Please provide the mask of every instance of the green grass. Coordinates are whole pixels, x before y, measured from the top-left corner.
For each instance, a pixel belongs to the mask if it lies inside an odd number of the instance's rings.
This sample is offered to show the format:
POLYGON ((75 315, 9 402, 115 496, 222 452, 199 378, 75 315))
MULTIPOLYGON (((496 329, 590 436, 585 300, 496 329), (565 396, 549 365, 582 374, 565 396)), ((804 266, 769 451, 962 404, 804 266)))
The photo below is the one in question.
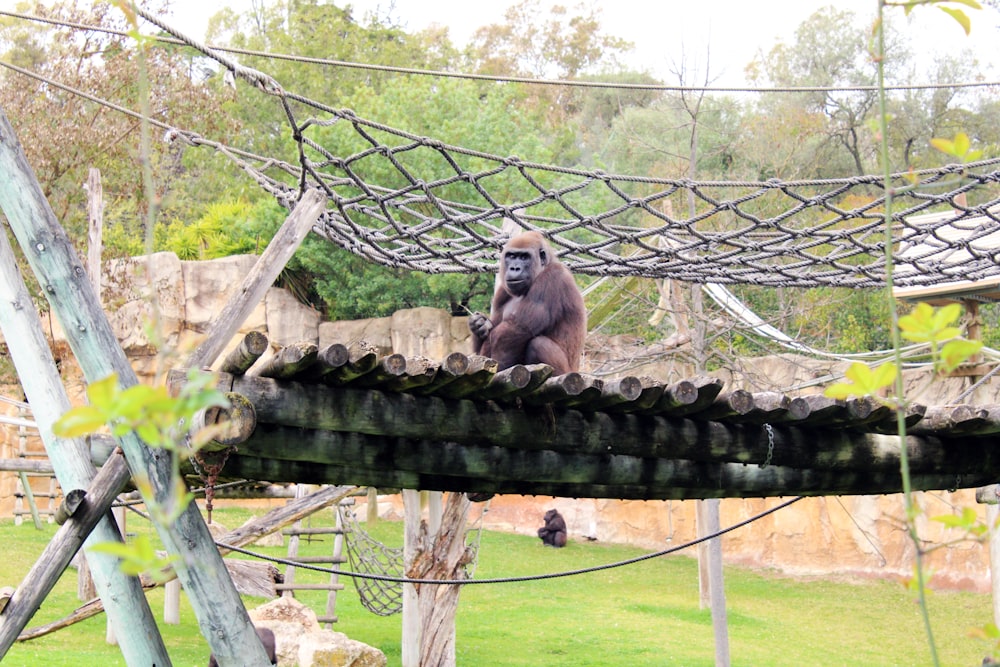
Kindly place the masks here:
MULTIPOLYGON (((698 607, 697 563, 691 557, 674 555, 597 573, 541 581, 468 586, 462 591, 457 624, 458 665, 479 667, 546 666, 714 666, 711 613, 698 607)), ((771 573, 728 567, 725 576, 732 664, 761 666, 930 665, 930 656, 913 595, 901 584, 892 582, 851 583, 781 577, 771 573)), ((484 531, 476 578, 514 577, 579 569, 642 555, 643 550, 609 544, 572 542, 563 550, 543 548, 536 538, 484 531)), ((3 661, 3 667, 100 665, 106 667, 125 664, 117 648, 104 644, 106 618, 102 615, 34 641, 16 644, 3 661)), ((989 647, 967 635, 970 628, 982 626, 992 618, 990 597, 971 593, 936 592, 930 598, 930 609, 942 665, 979 665, 989 647)), ((385 651, 390 666, 400 665, 400 616, 378 617, 362 608, 352 584, 345 579, 346 589, 337 596, 338 630, 385 651)), ((0 585, 17 585, 56 529, 52 525, 39 532, 29 522, 17 527, 9 520, 0 522, 4 558, 0 559, 0 585)), ((186 598, 182 596, 180 626, 160 625, 175 667, 205 665, 208 651, 186 598)), ((58 619, 77 608, 75 570, 67 573, 33 619, 32 626, 58 619)), ((381 521, 373 529, 373 536, 390 545, 401 544, 401 523, 381 521)), ((251 515, 246 509, 217 509, 216 520, 235 528, 251 515)), ((331 554, 331 538, 302 544, 301 554, 331 554)), ((305 591, 297 597, 317 611, 325 607, 325 594, 305 591)), ((156 617, 162 618, 162 591, 154 590, 149 596, 156 617)), ((297 581, 325 581, 328 575, 299 570, 297 581)), ((128 531, 148 531, 142 520, 130 513, 128 531)), ((286 548, 257 549, 272 556, 285 556, 286 548)), ((246 599, 250 609, 266 601, 246 599)), ((312 523, 330 522, 330 512, 312 523)))

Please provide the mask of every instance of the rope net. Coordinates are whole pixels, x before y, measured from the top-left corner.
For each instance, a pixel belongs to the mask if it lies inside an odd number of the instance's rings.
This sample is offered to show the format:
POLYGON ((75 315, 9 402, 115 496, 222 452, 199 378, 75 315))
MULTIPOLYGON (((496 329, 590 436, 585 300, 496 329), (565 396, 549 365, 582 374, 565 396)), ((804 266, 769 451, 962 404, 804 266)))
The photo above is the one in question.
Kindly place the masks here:
POLYGON ((170 140, 211 147, 235 163, 289 210, 308 187, 325 192, 329 203, 314 230, 325 239, 374 263, 430 273, 495 272, 498 252, 514 227, 542 232, 571 271, 592 276, 670 278, 686 282, 801 287, 880 287, 885 286, 887 242, 893 259, 893 281, 903 288, 1000 277, 1000 158, 891 176, 888 188, 882 175, 825 180, 737 182, 688 180, 612 174, 536 163, 516 157, 490 154, 420 136, 290 93, 266 74, 245 67, 183 35, 141 9, 141 16, 199 51, 282 104, 296 148, 297 162, 256 155, 168 127, 170 140), (887 194, 893 198, 892 216, 885 216, 887 194))
MULTIPOLYGON (((348 557, 352 573, 359 573, 365 575, 386 575, 401 579, 404 575, 403 549, 389 547, 373 539, 361 526, 355 513, 349 509, 340 506, 342 521, 349 528, 345 532, 348 557)), ((398 581, 386 581, 372 578, 356 576, 352 578, 363 606, 376 615, 389 616, 402 612, 402 583, 398 581)))

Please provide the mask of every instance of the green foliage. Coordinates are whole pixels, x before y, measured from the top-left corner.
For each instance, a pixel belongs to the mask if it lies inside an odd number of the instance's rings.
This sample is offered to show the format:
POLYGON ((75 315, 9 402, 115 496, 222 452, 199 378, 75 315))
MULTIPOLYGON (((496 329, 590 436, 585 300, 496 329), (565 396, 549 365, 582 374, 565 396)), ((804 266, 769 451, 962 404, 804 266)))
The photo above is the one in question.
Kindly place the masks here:
MULTIPOLYGON (((953 371, 981 349, 983 343, 959 338, 961 330, 953 324, 961 316, 961 305, 950 304, 940 308, 935 308, 925 303, 918 303, 910 313, 899 318, 898 325, 903 338, 914 343, 925 343, 929 345, 934 369, 941 373, 953 371)), ((833 384, 825 390, 825 395, 832 398, 845 399, 851 396, 862 397, 879 397, 895 384, 898 370, 895 363, 884 363, 873 369, 862 363, 856 362, 844 373, 849 382, 833 384)), ((903 398, 895 397, 890 404, 903 398)))
MULTIPOLYGON (((135 384, 124 390, 120 388, 117 375, 113 374, 103 379, 89 384, 86 391, 89 404, 70 409, 53 426, 53 431, 60 437, 74 438, 97 432, 106 426, 114 436, 118 437, 133 431, 149 446, 170 451, 181 451, 179 443, 183 438, 184 430, 196 413, 209 407, 228 407, 228 401, 222 393, 214 388, 214 375, 193 369, 188 373, 187 380, 175 396, 170 395, 166 387, 135 384)), ((193 445, 197 447, 210 439, 211 431, 193 435, 193 445)))
POLYGON ((877 294, 868 290, 849 290, 833 288, 816 288, 794 295, 793 311, 788 317, 803 339, 821 348, 842 353, 881 350, 891 347, 888 323, 891 313, 884 299, 877 298, 877 294))
POLYGON ((981 341, 973 341, 960 338, 961 330, 952 324, 961 316, 961 306, 955 303, 936 309, 925 303, 919 303, 909 314, 899 318, 898 324, 903 338, 912 342, 930 344, 933 366, 939 372, 951 372, 981 349, 982 345, 981 341))
POLYGON ((138 576, 144 573, 148 573, 152 580, 158 583, 164 583, 172 578, 171 573, 164 569, 179 559, 177 555, 160 556, 148 535, 139 535, 128 544, 117 542, 107 542, 96 544, 88 548, 88 551, 107 554, 119 558, 122 572, 131 576, 138 576))
MULTIPOLYGON (((215 376, 192 368, 177 395, 171 395, 165 386, 153 387, 137 384, 121 390, 116 374, 89 384, 87 388, 88 404, 72 408, 53 424, 53 432, 59 437, 72 438, 92 434, 107 428, 117 438, 133 432, 150 447, 165 450, 170 455, 172 487, 165 496, 157 499, 149 479, 144 474, 134 471, 133 479, 146 501, 151 516, 159 525, 168 525, 178 518, 193 499, 180 473, 180 463, 213 438, 220 426, 209 426, 188 434, 193 417, 200 411, 212 407, 227 407, 229 403, 224 394, 215 388, 215 376)), ((148 540, 137 540, 130 544, 106 543, 91 548, 119 557, 123 571, 129 574, 148 571, 153 578, 164 576, 156 572, 167 567, 175 557, 160 558, 148 540)))
POLYGON ((933 147, 946 154, 958 158, 964 162, 971 162, 980 159, 983 155, 983 151, 978 149, 973 149, 969 138, 964 132, 960 132, 955 135, 954 139, 938 138, 933 138, 930 142, 933 147))
POLYGON ((838 399, 845 399, 851 397, 880 396, 883 390, 891 386, 896 380, 897 370, 895 365, 890 363, 881 364, 874 369, 860 362, 854 362, 845 372, 845 376, 849 382, 833 384, 826 389, 824 393, 828 397, 838 399))
POLYGON ((173 225, 168 227, 162 248, 176 253, 181 260, 200 260, 236 254, 245 249, 247 244, 246 223, 252 212, 250 205, 243 201, 224 201, 210 204, 201 217, 190 225, 173 225))

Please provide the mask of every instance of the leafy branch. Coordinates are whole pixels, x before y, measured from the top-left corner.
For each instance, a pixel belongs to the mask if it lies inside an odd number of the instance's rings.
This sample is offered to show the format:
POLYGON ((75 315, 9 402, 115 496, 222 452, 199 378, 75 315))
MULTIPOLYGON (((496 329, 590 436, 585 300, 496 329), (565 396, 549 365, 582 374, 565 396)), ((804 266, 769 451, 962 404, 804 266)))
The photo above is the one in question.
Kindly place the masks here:
MULTIPOLYGON (((134 481, 144 497, 152 519, 158 523, 169 524, 179 516, 194 498, 185 485, 181 470, 181 463, 218 435, 224 425, 208 425, 192 433, 188 431, 196 414, 210 408, 229 408, 229 402, 224 393, 215 388, 215 376, 193 368, 175 396, 164 386, 135 385, 121 390, 117 375, 113 374, 87 386, 88 404, 68 410, 52 427, 57 436, 68 438, 80 437, 105 431, 117 437, 133 432, 148 446, 169 452, 173 485, 165 498, 156 500, 148 477, 140 473, 135 474, 134 481)), ((172 558, 158 558, 148 538, 137 538, 129 545, 111 542, 94 545, 91 549, 117 556, 122 559, 122 570, 129 574, 149 572, 156 578, 155 572, 172 563, 172 558)))

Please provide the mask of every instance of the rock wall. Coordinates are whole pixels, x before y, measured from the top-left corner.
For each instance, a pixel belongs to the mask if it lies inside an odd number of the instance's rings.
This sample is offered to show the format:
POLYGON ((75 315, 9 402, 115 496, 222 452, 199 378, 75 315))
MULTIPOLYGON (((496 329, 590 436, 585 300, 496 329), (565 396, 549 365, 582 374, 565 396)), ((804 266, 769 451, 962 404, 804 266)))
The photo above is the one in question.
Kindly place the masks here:
MULTIPOLYGON (((795 575, 852 575, 866 577, 910 577, 914 550, 903 529, 903 503, 900 495, 807 498, 723 537, 726 562, 773 569, 795 575)), ((255 256, 232 257, 206 262, 179 261, 171 252, 115 264, 109 272, 112 286, 104 300, 114 329, 140 377, 151 382, 177 353, 185 354, 204 337, 212 320, 253 265, 255 256)), ((393 352, 442 359, 453 351, 472 351, 465 319, 430 307, 400 311, 389 317, 361 321, 327 322, 283 290, 272 287, 230 344, 235 345, 248 330, 262 330, 275 345, 311 340, 321 346, 364 338, 387 354, 393 352)), ((490 528, 534 535, 547 508, 558 508, 567 521, 571 540, 589 537, 657 549, 683 544, 695 537, 695 501, 634 501, 507 496, 493 498, 483 521, 490 528)), ((822 382, 842 368, 842 361, 816 361, 792 354, 758 359, 741 359, 738 367, 715 373, 730 386, 758 390, 779 389, 798 394, 822 391, 822 382)), ((651 376, 668 383, 694 374, 693 369, 673 360, 669 351, 632 350, 623 339, 589 339, 583 370, 606 372, 617 365, 622 373, 651 376)), ((989 591, 989 557, 986 545, 963 540, 936 550, 928 557, 934 586, 989 591)), ((917 501, 930 517, 948 513, 968 506, 985 516, 985 509, 975 503, 973 491, 917 493, 917 501)), ((780 503, 782 499, 725 499, 721 505, 722 526, 740 522, 780 503)), ((962 392, 968 380, 938 380, 916 398, 925 403, 948 403, 962 392)), ((54 325, 55 348, 64 360, 61 370, 70 389, 81 396, 83 384, 54 325)), ((922 517, 921 536, 932 544, 944 544, 962 536, 922 517)), ((9 516, 13 508, 11 473, 0 474, 0 513, 9 516)), ((998 384, 987 384, 971 400, 982 403, 997 402, 998 384)), ((381 513, 402 513, 398 497, 381 497, 381 513)), ((11 455, 10 429, 0 429, 0 457, 11 455)), ((906 379, 911 392, 927 385, 925 378, 913 374, 906 379)), ((21 398, 16 386, 4 395, 21 398)))

